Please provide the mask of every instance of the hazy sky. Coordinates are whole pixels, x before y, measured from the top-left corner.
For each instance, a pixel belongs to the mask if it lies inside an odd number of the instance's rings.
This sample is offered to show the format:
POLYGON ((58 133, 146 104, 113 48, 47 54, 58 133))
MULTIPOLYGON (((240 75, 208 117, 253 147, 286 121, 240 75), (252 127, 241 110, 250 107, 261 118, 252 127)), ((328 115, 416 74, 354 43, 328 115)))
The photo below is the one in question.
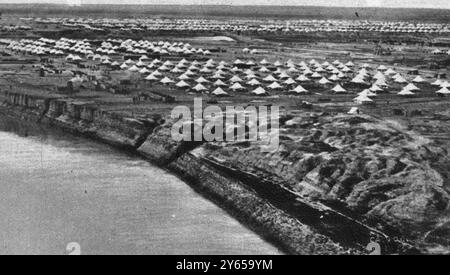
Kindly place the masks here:
POLYGON ((125 0, 45 0, 0 0, 0 3, 61 3, 80 2, 86 4, 158 4, 201 4, 244 5, 307 5, 330 6, 370 7, 405 7, 428 8, 441 8, 450 9, 450 0, 125 0))

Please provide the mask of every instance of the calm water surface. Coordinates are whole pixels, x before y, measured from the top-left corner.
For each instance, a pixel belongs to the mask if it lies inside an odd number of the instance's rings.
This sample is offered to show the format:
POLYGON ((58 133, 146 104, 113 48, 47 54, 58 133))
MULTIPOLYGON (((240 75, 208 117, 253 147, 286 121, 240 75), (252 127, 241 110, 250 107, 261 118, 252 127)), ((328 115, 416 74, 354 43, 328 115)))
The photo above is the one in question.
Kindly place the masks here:
POLYGON ((31 130, 7 123, 0 116, 0 254, 67 254, 66 247, 69 242, 79 242, 83 254, 280 254, 277 249, 240 224, 219 208, 193 191, 179 179, 137 157, 128 155, 101 144, 84 139, 35 129, 31 130))

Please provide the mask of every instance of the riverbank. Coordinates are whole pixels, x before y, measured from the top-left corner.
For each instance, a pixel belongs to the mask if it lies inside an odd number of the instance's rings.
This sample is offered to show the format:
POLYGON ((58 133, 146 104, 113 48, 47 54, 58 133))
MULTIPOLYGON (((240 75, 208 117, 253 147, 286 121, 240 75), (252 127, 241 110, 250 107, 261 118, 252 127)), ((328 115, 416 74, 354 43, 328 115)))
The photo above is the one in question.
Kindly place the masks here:
MULTIPOLYGON (((303 186, 309 186, 309 191, 291 188, 287 175, 294 175, 298 172, 287 167, 281 168, 276 163, 273 168, 267 167, 255 173, 248 169, 252 164, 248 167, 238 166, 244 163, 238 152, 247 148, 233 149, 236 158, 231 158, 227 148, 213 148, 215 144, 173 142, 170 136, 171 122, 159 116, 138 120, 116 116, 103 112, 88 104, 81 104, 70 106, 72 102, 54 98, 42 100, 36 107, 30 107, 31 98, 19 99, 14 96, 0 108, 0 112, 11 117, 62 129, 67 132, 93 138, 140 155, 151 162, 169 170, 183 178, 190 186, 213 201, 256 232, 290 254, 366 254, 365 247, 370 241, 376 241, 382 245, 384 253, 419 253, 421 250, 394 226, 382 224, 383 220, 377 219, 367 220, 342 206, 333 204, 325 205, 316 199, 306 199, 313 196, 312 185, 301 182, 303 186), (227 160, 236 162, 231 165, 227 160)), ((270 165, 270 161, 255 155, 253 161, 263 162, 257 165, 270 165)), ((315 150, 316 143, 307 150, 315 150)), ((322 145, 320 151, 327 151, 322 145)))
POLYGON ((362 253, 362 251, 349 247, 345 247, 318 232, 312 227, 303 223, 288 213, 274 206, 270 201, 260 196, 256 191, 239 180, 228 175, 204 160, 191 150, 197 146, 178 146, 170 147, 170 143, 161 131, 164 127, 156 127, 156 134, 143 131, 139 132, 136 130, 135 135, 125 134, 124 128, 112 129, 108 133, 105 127, 70 118, 64 115, 56 118, 44 108, 42 112, 33 109, 3 104, 0 108, 0 115, 22 120, 48 127, 57 128, 69 133, 95 139, 108 144, 124 149, 128 152, 135 152, 151 162, 169 170, 183 178, 192 188, 212 200, 244 224, 286 252, 292 254, 335 254, 362 253), (136 140, 145 140, 141 147, 136 140))

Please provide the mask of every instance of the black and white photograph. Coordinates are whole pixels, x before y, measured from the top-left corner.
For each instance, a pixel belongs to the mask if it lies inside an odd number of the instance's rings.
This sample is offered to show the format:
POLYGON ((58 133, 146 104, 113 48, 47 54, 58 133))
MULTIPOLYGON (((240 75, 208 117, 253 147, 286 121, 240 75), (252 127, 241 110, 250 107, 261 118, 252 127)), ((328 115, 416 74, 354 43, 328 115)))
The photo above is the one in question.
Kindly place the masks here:
POLYGON ((450 255, 450 0, 218 0, 0 0, 0 255, 155 255, 177 256, 167 268, 173 271, 255 270, 276 271, 279 257, 298 255, 450 255))

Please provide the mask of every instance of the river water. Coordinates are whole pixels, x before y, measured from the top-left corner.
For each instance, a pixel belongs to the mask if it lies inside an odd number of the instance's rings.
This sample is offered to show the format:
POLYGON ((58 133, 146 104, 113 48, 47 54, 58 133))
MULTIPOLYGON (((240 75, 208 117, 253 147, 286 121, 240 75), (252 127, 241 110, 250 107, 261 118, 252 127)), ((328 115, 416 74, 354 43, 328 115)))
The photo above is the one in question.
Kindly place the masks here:
POLYGON ((165 171, 155 167, 140 158, 92 141, 21 124, 0 117, 0 254, 67 254, 67 244, 74 242, 80 244, 81 254, 280 254, 279 250, 239 223, 218 207, 193 191, 182 181, 165 171))

